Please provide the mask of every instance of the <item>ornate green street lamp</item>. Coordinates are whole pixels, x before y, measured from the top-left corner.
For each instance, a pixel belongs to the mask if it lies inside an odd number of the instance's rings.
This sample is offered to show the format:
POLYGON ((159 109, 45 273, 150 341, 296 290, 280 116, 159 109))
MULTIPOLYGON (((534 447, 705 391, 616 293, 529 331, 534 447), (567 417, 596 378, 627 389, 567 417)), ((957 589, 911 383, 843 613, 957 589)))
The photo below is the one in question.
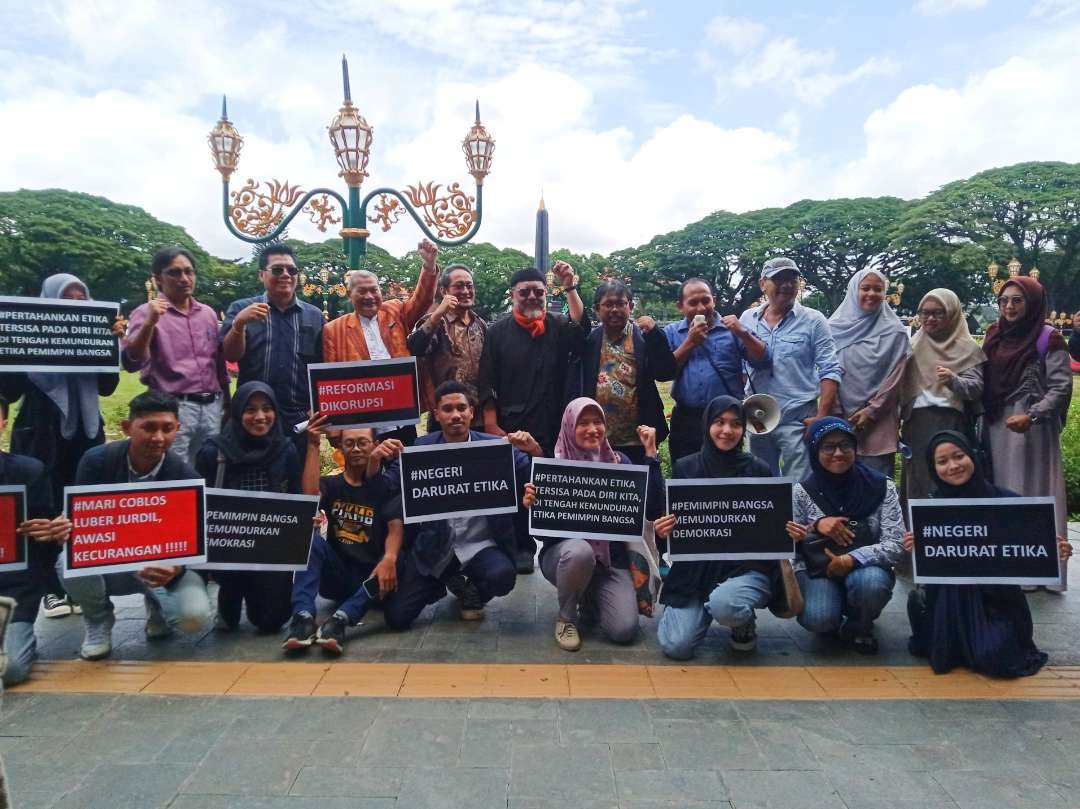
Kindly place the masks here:
POLYGON ((483 180, 491 169, 495 141, 481 123, 477 101, 475 122, 461 143, 468 170, 475 180, 475 196, 467 194, 456 181, 445 188, 432 182, 403 189, 377 188, 361 199, 360 187, 367 173, 373 129, 352 103, 347 61, 342 57, 344 102, 329 126, 329 138, 348 191, 347 199, 332 189, 318 188, 305 192, 301 187, 271 179, 263 185, 249 178, 240 190, 230 192, 230 175, 236 170, 244 140, 227 116, 226 102, 223 96, 221 118, 208 136, 215 166, 222 176, 224 222, 231 233, 243 241, 260 245, 276 240, 296 216, 303 212, 324 233, 328 225, 339 225, 349 269, 360 269, 370 232, 366 226, 368 222, 379 224, 385 233, 399 220, 403 212, 408 213, 428 238, 442 246, 460 245, 474 238, 481 224, 483 180), (372 216, 367 215, 368 207, 377 197, 372 216))

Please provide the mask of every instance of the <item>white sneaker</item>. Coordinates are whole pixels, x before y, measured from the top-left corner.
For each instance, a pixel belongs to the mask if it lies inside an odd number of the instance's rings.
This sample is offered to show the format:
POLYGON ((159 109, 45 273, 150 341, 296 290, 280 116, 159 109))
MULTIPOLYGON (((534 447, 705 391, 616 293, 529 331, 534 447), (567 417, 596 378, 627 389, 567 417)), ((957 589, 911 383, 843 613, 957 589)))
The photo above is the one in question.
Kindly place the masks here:
POLYGON ((157 602, 147 596, 144 597, 147 615, 145 630, 148 639, 154 640, 166 638, 173 634, 173 630, 166 621, 157 602))
POLYGON ((573 622, 557 620, 555 628, 555 637, 557 645, 562 649, 568 651, 576 651, 580 649, 581 645, 581 638, 576 626, 573 622))
POLYGON ((84 619, 85 629, 84 639, 80 651, 80 655, 83 659, 92 661, 102 659, 111 655, 111 633, 115 620, 111 613, 101 624, 92 624, 84 619))

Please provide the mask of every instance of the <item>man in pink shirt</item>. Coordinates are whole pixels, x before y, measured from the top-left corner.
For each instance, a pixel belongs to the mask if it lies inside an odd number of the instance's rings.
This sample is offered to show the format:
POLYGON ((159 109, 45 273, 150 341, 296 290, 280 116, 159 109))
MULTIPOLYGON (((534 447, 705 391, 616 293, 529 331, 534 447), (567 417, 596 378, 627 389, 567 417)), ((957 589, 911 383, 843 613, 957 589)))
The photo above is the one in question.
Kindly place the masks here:
POLYGON ((223 353, 218 339, 219 321, 213 309, 195 300, 196 273, 193 254, 183 247, 167 247, 157 251, 152 260, 151 271, 159 292, 156 298, 136 308, 130 316, 128 333, 122 344, 122 362, 126 370, 140 372, 141 381, 149 388, 173 394, 180 402, 180 429, 171 449, 190 464, 206 438, 219 432, 223 409, 228 393, 228 380, 223 353))

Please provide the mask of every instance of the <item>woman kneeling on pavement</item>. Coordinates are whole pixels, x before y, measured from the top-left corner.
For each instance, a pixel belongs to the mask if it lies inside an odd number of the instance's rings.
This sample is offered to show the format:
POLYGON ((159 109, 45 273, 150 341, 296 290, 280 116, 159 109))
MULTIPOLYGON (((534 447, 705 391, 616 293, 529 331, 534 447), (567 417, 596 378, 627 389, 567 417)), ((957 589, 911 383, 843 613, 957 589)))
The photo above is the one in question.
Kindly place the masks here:
MULTIPOLYGON (((676 561, 665 578, 659 601, 666 605, 658 625, 658 642, 665 655, 678 660, 691 659, 705 637, 712 621, 731 629, 730 645, 735 651, 754 652, 757 643, 755 610, 767 606, 779 586, 780 564, 775 561, 676 561)), ((702 428, 704 434, 700 451, 676 461, 673 468, 673 478, 710 478, 771 477, 771 471, 767 464, 742 450, 745 428, 745 413, 740 400, 730 396, 720 396, 710 402, 704 413, 702 428)), ((656 521, 655 530, 658 537, 670 536, 677 518, 669 513, 656 521)))
MULTIPOLYGON (((1020 587, 1015 585, 975 585, 942 584, 926 586, 909 594, 908 611, 912 629, 909 649, 915 656, 928 657, 934 673, 945 673, 958 666, 998 677, 1030 676, 1038 672, 1048 660, 1047 654, 1038 650, 1034 643, 1032 618, 1026 598, 1020 587)), ((975 451, 966 436, 954 431, 940 431, 931 438, 926 453, 934 498, 994 498, 1019 496, 1014 492, 994 485, 986 480, 975 451)), ((1067 540, 1058 536, 1059 558, 1064 564, 1073 551, 1067 540)), ((904 537, 905 548, 912 551, 916 540, 908 531, 904 537)))
MULTIPOLYGON (((248 382, 238 388, 231 402, 229 420, 219 434, 206 440, 196 458, 195 467, 210 487, 242 490, 300 494, 301 466, 294 445, 285 435, 280 421, 278 404, 271 388, 262 382, 248 382)), ((278 631, 289 618, 293 574, 285 572, 213 571, 213 578, 219 583, 217 627, 231 632, 239 626, 242 606, 246 600, 248 620, 262 632, 278 631)))
POLYGON ((863 654, 876 654, 878 645, 873 633, 873 623, 891 598, 895 577, 893 569, 902 554, 904 526, 897 491, 892 480, 856 461, 857 439, 854 428, 844 419, 829 416, 811 422, 807 439, 812 473, 793 488, 794 520, 788 524, 788 533, 797 544, 795 570, 806 606, 797 619, 802 626, 813 633, 839 636, 863 654))
MULTIPOLYGON (((627 543, 571 538, 567 539, 545 539, 539 558, 541 570, 546 579, 557 587, 559 609, 555 629, 555 642, 565 651, 577 651, 582 644, 578 628, 579 612, 596 615, 602 632, 614 643, 627 644, 634 640, 638 627, 638 602, 629 567, 627 543)), ((581 397, 570 402, 564 412, 554 452, 555 459, 611 463, 631 463, 626 455, 613 449, 607 439, 605 417, 599 404, 591 398, 581 397)), ((649 519, 659 515, 663 503, 663 477, 657 453, 655 428, 639 426, 637 430, 649 469, 649 487, 646 512, 649 519)), ((531 483, 526 485, 523 504, 529 508, 536 502, 535 489, 531 483)))

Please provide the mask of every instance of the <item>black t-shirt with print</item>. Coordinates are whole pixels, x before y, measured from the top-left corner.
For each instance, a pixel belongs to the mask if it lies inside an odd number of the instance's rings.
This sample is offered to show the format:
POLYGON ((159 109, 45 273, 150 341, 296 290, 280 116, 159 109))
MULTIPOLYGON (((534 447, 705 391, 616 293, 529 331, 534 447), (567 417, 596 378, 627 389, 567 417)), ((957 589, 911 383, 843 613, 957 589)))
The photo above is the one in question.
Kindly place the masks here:
POLYGON ((350 485, 343 474, 321 477, 321 507, 328 519, 327 540, 331 547, 348 561, 367 566, 373 566, 380 561, 384 553, 387 525, 389 519, 401 519, 400 496, 386 497, 379 488, 366 482, 359 486, 350 485))

